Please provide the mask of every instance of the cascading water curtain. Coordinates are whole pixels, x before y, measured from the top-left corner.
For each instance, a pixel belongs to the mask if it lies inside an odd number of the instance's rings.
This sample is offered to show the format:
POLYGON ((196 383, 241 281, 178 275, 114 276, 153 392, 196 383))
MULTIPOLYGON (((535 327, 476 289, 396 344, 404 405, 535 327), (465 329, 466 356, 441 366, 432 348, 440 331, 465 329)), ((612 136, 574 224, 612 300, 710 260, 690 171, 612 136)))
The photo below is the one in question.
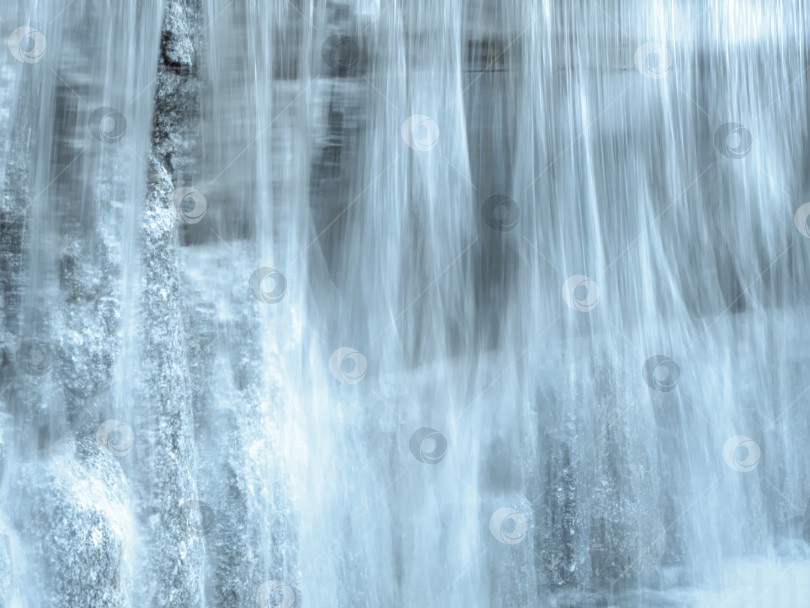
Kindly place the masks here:
POLYGON ((810 13, 802 0, 4 0, 0 13, 0 320, 0 608, 591 607, 795 608, 810 605, 810 348, 810 123, 810 13))

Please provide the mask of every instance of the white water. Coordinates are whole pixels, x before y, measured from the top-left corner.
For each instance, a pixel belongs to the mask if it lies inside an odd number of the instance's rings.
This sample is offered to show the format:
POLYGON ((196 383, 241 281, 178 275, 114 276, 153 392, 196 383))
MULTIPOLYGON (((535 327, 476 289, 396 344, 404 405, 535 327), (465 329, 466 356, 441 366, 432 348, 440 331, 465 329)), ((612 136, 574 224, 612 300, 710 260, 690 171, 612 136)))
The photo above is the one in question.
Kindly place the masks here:
MULTIPOLYGON (((144 207, 163 2, 78 0, 66 6, 51 0, 2 9, 4 31, 35 26, 48 42, 43 59, 28 64, 7 53, 3 60, 3 172, 19 162, 30 167, 30 186, 12 182, 26 201, 20 322, 5 314, 15 347, 31 331, 62 341, 74 309, 57 274, 65 248, 75 241, 120 304, 121 335, 109 345, 116 369, 105 389, 83 399, 95 417, 120 420, 135 429, 133 450, 117 457, 128 483, 121 521, 135 521, 122 535, 124 605, 148 605, 157 554, 174 564, 201 606, 294 605, 299 606, 800 606, 807 603, 808 525, 806 353, 810 231, 796 212, 807 200, 807 14, 799 1, 637 2, 328 2, 208 0, 202 3, 200 138, 177 164, 173 188, 193 187, 205 196, 205 215, 196 223, 177 222, 179 288, 145 282, 144 207), (153 532, 176 505, 162 491, 175 485, 184 500, 210 504, 216 525, 200 544, 153 532), (113 107, 127 118, 124 138, 101 146, 84 125, 98 106, 113 107), (168 391, 183 404, 172 446, 149 413, 164 406, 145 397, 168 391), (144 334, 167 327, 166 352, 144 351, 144 334), (287 593, 270 600, 259 591, 267 580, 284 583, 287 593), (287 285, 260 280, 259 268, 277 269, 287 285), (165 298, 165 309, 144 306, 147 292, 165 298), (165 456, 174 468, 154 474, 165 456), (259 302, 256 285, 272 293, 259 302)), ((13 497, 13 479, 32 461, 52 463, 41 442, 84 435, 66 419, 66 373, 52 372, 33 382, 23 374, 9 375, 3 510, 20 539, 30 505, 13 497)), ((38 605, 46 593, 30 582, 44 549, 23 540, 25 569, 9 584, 18 606, 38 605)))

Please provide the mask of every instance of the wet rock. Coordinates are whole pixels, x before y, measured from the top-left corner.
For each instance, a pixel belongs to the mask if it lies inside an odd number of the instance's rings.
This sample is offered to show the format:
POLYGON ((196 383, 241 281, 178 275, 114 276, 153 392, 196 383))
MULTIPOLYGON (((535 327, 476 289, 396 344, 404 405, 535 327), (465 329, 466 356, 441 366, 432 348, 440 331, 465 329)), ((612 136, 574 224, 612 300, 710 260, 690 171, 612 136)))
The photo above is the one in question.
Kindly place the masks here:
POLYGON ((164 19, 155 100, 155 110, 152 134, 152 151, 160 163, 164 165, 177 187, 186 186, 196 172, 193 152, 200 138, 201 126, 200 94, 201 85, 199 76, 202 70, 202 56, 199 48, 202 32, 202 11, 198 0, 171 0, 167 5, 164 19))
POLYGON ((490 591, 490 603, 512 606, 530 605, 536 596, 537 583, 534 562, 535 545, 531 502, 522 494, 504 495, 491 502, 486 512, 482 514, 482 519, 488 520, 489 536, 489 560, 488 571, 493 573, 490 591))
POLYGON ((590 593, 586 591, 566 590, 551 593, 545 605, 548 608, 607 608, 609 604, 606 598, 601 593, 590 593))
POLYGON ((59 292, 62 300, 54 331, 56 338, 52 346, 56 379, 61 386, 64 397, 66 418, 76 437, 92 433, 102 418, 106 404, 94 398, 110 392, 120 343, 120 305, 117 296, 119 289, 118 277, 121 270, 117 244, 100 228, 93 252, 87 251, 82 239, 66 235, 59 266, 59 292))
POLYGON ((145 600, 153 607, 199 607, 203 605, 204 534, 200 534, 190 518, 188 505, 206 503, 197 496, 194 444, 194 421, 183 316, 176 213, 170 201, 172 191, 193 173, 194 163, 191 153, 199 134, 199 79, 195 77, 202 13, 197 0, 171 0, 167 3, 162 30, 161 54, 158 69, 148 182, 140 236, 142 247, 141 305, 143 321, 139 334, 146 407, 144 430, 153 446, 139 473, 139 485, 144 496, 143 509, 148 518, 150 587, 144 591, 145 600))
POLYGON ((103 389, 109 386, 112 378, 118 347, 115 300, 107 298, 101 311, 97 309, 86 315, 77 315, 60 334, 58 345, 58 373, 60 381, 65 389, 75 396, 86 399, 93 396, 103 389))
POLYGON ((216 305, 212 302, 204 300, 200 294, 190 294, 186 299, 186 303, 184 319, 189 353, 197 353, 208 348, 218 335, 218 322, 216 305))
POLYGON ((18 333, 23 292, 24 266, 23 238, 25 227, 25 211, 31 203, 31 192, 33 176, 32 152, 36 142, 36 118, 34 109, 37 96, 32 96, 28 103, 16 104, 11 122, 11 134, 8 144, 11 153, 5 155, 4 179, 0 199, 0 291, 3 297, 2 318, 4 328, 14 334, 18 333))
MULTIPOLYGON (((13 360, 14 344, 14 336, 5 327, 5 325, 0 325, 0 379, 4 376, 4 370, 8 370, 13 360)), ((6 301, 1 291, 0 293, 0 310, 5 310, 6 306, 6 301)))
POLYGON ((25 546, 27 562, 33 564, 42 606, 82 606, 88 608, 123 608, 130 605, 131 583, 128 569, 133 543, 132 533, 134 526, 129 506, 127 485, 117 460, 103 452, 88 438, 77 446, 70 442, 51 452, 45 464, 33 464, 22 467, 17 481, 21 498, 18 514, 29 513, 28 517, 16 522, 25 546), (78 456, 72 454, 75 446, 78 456))
POLYGON ((620 435, 620 429, 616 429, 606 456, 600 463, 600 472, 591 493, 591 509, 590 546, 591 571, 594 584, 610 585, 621 588, 658 567, 665 550, 666 533, 651 491, 654 482, 650 479, 651 470, 640 454, 631 459, 626 445, 621 444, 628 440, 620 435))
POLYGON ((167 204, 172 183, 165 168, 153 155, 141 236, 144 242, 142 263, 143 273, 142 294, 143 324, 140 335, 147 418, 144 429, 154 444, 142 471, 139 482, 146 494, 145 507, 149 514, 151 589, 147 592, 153 606, 201 606, 203 595, 202 571, 204 552, 204 539, 189 529, 183 503, 197 499, 193 417, 183 326, 174 214, 167 204))
POLYGON ((545 470, 545 479, 542 503, 537 501, 538 515, 543 522, 539 531, 538 556, 549 585, 553 588, 581 584, 586 576, 582 571, 584 557, 582 549, 582 504, 586 501, 580 494, 576 481, 576 465, 572 461, 569 443, 562 443, 549 451, 546 457, 545 470))
POLYGON ((11 417, 4 412, 0 412, 0 483, 4 479, 7 455, 9 446, 7 437, 8 431, 11 427, 11 417))
POLYGON ((0 608, 5 608, 10 605, 11 597, 12 569, 10 539, 5 535, 0 535, 0 608))
POLYGON ((295 523, 286 488, 267 466, 268 460, 278 462, 268 430, 271 426, 263 409, 263 401, 277 402, 275 395, 268 395, 263 379, 267 374, 262 365, 260 329, 256 307, 260 305, 243 290, 217 305, 223 307, 223 336, 227 344, 238 344, 240 348, 226 348, 232 364, 222 372, 231 372, 231 382, 236 389, 216 402, 210 386, 218 371, 213 368, 217 352, 222 352, 223 344, 215 341, 204 347, 214 323, 215 306, 206 303, 202 294, 211 293, 203 280, 198 289, 187 294, 189 312, 197 317, 193 322, 186 321, 186 338, 190 351, 195 350, 200 357, 191 368, 195 416, 206 416, 197 426, 201 445, 222 445, 224 449, 209 449, 200 455, 199 494, 208 502, 216 515, 214 524, 206 535, 206 597, 215 606, 255 606, 257 589, 268 578, 293 582, 296 562, 295 523))
POLYGON ((198 7, 197 3, 189 2, 176 2, 169 2, 164 16, 163 37, 161 44, 162 59, 166 65, 176 68, 189 70, 196 64, 196 58, 193 38, 198 32, 194 26, 198 21, 200 16, 194 12, 198 7))
MULTIPOLYGON (((3 512, 0 510, 0 608, 5 608, 10 605, 12 588, 13 565, 10 532, 7 528, 3 512)), ((4 415, 0 413, 0 483, 3 480, 5 471, 6 451, 6 443, 3 429, 8 428, 8 418, 4 415)))
POLYGON ((60 262, 60 287, 65 297, 68 302, 85 301, 90 301, 100 297, 102 288, 102 276, 97 265, 91 262, 89 257, 83 250, 79 240, 71 240, 64 249, 60 262))

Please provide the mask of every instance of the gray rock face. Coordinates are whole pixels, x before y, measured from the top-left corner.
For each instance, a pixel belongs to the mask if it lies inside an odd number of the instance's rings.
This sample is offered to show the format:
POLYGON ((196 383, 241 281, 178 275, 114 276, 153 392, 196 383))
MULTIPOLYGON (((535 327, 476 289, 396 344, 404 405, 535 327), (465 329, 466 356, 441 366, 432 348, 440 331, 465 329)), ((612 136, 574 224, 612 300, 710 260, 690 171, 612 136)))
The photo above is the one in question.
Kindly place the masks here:
MULTIPOLYGON (((198 453, 198 496, 213 519, 204 532, 206 601, 213 606, 256 606, 258 588, 267 580, 294 581, 297 562, 296 523, 281 472, 276 470, 277 450, 267 430, 274 428, 273 411, 267 412, 267 404, 279 402, 275 394, 267 395, 263 374, 259 304, 243 283, 236 281, 230 293, 223 295, 207 273, 196 272, 183 277, 185 339, 189 360, 189 380, 193 401, 196 445, 208 447, 198 453), (230 349, 229 344, 239 344, 239 349, 230 349)), ((225 267, 229 276, 238 276, 241 270, 234 260, 210 256, 204 251, 190 246, 183 254, 184 263, 195 259, 205 267, 225 267)))
POLYGON ((74 396, 83 399, 91 398, 104 388, 109 388, 118 347, 118 318, 117 303, 113 298, 107 298, 103 301, 99 300, 92 305, 91 314, 76 314, 73 318, 69 318, 67 327, 60 334, 58 345, 58 358, 57 371, 63 387, 74 396))
POLYGON ((152 137, 152 151, 156 158, 171 175, 175 189, 189 184, 184 182, 195 174, 195 158, 191 153, 198 144, 201 125, 200 120, 200 78, 203 70, 201 44, 203 34, 201 5, 199 0, 171 0, 167 3, 163 25, 155 102, 155 110, 152 137))
POLYGON ((13 574, 13 566, 9 536, 0 533, 0 608, 6 608, 10 606, 12 592, 13 574))
POLYGON ((154 440, 154 449, 141 473, 149 507, 153 577, 152 602, 157 606, 202 606, 202 581, 203 539, 189 527, 185 503, 196 500, 193 416, 185 360, 185 348, 180 299, 179 271, 175 249, 177 241, 174 212, 167 203, 172 190, 170 177, 158 160, 153 157, 143 228, 143 297, 144 321, 142 340, 145 395, 148 405, 144 430, 154 440))
POLYGON ((161 58, 159 62, 149 175, 141 235, 143 331, 140 336, 143 360, 143 380, 148 413, 142 429, 152 440, 154 447, 141 471, 140 482, 145 493, 149 528, 149 567, 152 572, 147 602, 156 607, 185 606, 191 608, 204 605, 203 567, 204 553, 204 533, 209 527, 210 513, 197 498, 192 397, 189 388, 177 248, 176 211, 170 201, 179 174, 187 169, 189 147, 196 141, 193 135, 198 129, 198 83, 192 72, 199 66, 193 42, 199 34, 200 7, 196 2, 169 1, 164 19, 161 58))
POLYGON ((132 582, 129 571, 135 543, 134 534, 135 529, 127 483, 116 459, 100 449, 92 437, 77 444, 65 442, 51 452, 45 462, 26 465, 22 473, 28 484, 18 489, 23 503, 31 506, 26 518, 15 523, 29 550, 41 557, 36 563, 34 576, 42 605, 65 606, 85 606, 89 608, 123 608, 131 605, 132 582), (46 527, 37 522, 50 522, 46 527))
POLYGON ((3 330, 16 335, 19 330, 19 317, 23 291, 22 285, 23 255, 23 233, 26 208, 32 203, 31 186, 31 154, 35 142, 31 121, 31 109, 21 105, 16 107, 9 145, 13 153, 7 156, 2 194, 0 201, 0 284, 2 288, 3 306, 3 330))

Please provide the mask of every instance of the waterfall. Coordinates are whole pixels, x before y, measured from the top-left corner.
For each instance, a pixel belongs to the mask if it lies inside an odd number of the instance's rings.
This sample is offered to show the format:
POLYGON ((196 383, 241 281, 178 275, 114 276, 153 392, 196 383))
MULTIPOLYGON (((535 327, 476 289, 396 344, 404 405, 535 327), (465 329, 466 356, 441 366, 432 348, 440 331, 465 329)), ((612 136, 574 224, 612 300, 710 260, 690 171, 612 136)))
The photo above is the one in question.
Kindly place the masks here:
POLYGON ((556 608, 761 606, 792 608, 810 602, 810 476, 804 467, 810 428, 805 372, 810 266, 810 185, 807 168, 809 14, 800 0, 624 0, 553 2, 549 0, 7 0, 0 9, 5 44, 0 53, 0 608, 503 606, 556 608))

